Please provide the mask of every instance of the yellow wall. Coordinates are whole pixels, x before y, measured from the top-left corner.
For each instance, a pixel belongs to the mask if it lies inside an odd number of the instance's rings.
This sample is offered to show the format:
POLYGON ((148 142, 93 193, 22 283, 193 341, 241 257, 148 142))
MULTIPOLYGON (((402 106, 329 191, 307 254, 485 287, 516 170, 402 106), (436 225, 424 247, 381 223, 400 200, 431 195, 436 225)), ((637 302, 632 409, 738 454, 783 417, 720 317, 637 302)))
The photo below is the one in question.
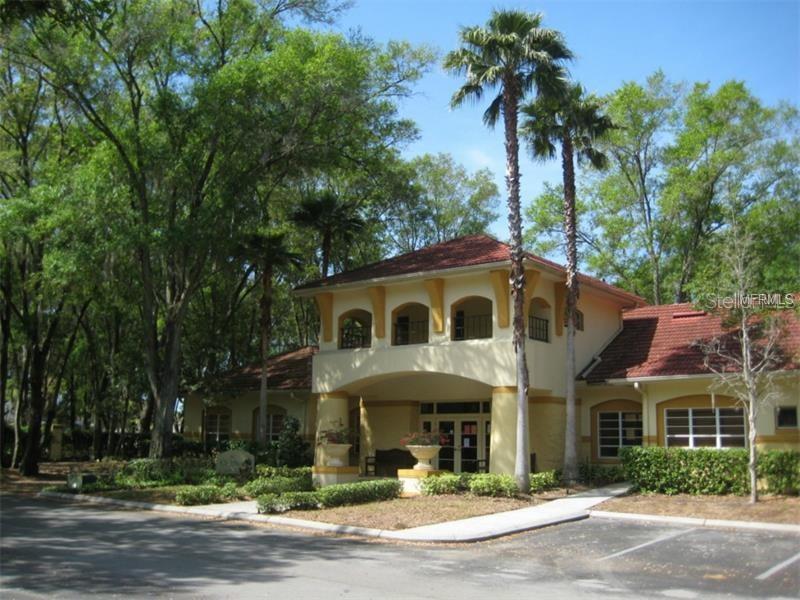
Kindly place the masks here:
POLYGON ((565 430, 565 406, 563 398, 547 397, 535 397, 529 399, 529 411, 531 452, 536 453, 536 471, 543 471, 553 469, 561 469, 563 465, 565 430))
POLYGON ((412 401, 398 401, 383 403, 364 402, 361 413, 361 451, 362 457, 373 455, 375 450, 381 450, 401 448, 400 439, 410 433, 419 429, 419 403, 412 401))
MULTIPOLYGON (((259 394, 256 390, 235 396, 223 394, 213 397, 205 397, 198 393, 191 393, 185 401, 184 434, 188 437, 200 438, 202 434, 202 414, 206 405, 218 405, 225 406, 231 409, 231 436, 235 439, 250 439, 252 435, 252 414, 259 404, 259 394)), ((307 412, 309 403, 310 393, 300 391, 296 392, 270 391, 268 395, 268 405, 277 406, 285 410, 287 415, 299 419, 301 426, 301 431, 304 435, 313 436, 315 425, 315 419, 309 420, 307 412)))
POLYGON ((489 468, 490 472, 513 474, 515 465, 516 451, 517 395, 516 386, 507 388, 498 388, 493 391, 492 398, 490 449, 490 463, 489 468))

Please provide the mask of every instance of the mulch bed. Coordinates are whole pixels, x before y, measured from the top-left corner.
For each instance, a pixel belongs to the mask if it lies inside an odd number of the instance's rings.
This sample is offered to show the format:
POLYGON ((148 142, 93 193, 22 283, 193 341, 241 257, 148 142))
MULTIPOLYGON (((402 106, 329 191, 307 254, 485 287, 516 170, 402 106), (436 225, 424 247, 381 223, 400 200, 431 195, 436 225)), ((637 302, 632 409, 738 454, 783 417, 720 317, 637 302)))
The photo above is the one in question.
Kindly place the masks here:
POLYGON ((633 494, 609 500, 597 506, 597 510, 657 515, 779 523, 800 525, 800 497, 774 496, 762 495, 756 505, 749 504, 749 497, 737 496, 658 495, 633 494))

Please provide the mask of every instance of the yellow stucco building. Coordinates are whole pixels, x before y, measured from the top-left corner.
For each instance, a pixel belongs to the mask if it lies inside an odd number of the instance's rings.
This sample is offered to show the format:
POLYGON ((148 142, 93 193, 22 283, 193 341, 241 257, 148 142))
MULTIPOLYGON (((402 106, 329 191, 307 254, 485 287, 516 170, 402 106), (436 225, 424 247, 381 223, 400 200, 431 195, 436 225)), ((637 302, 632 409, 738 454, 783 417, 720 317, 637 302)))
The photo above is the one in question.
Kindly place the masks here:
MULTIPOLYGON (((401 436, 416 430, 442 431, 447 441, 436 460, 438 469, 513 473, 516 442, 516 382, 511 320, 513 310, 508 281, 510 262, 508 246, 481 234, 453 240, 300 286, 295 293, 316 299, 321 321, 318 352, 306 350, 304 356, 310 363, 309 386, 291 390, 308 434, 344 423, 359 433, 350 460, 363 471, 367 459, 380 450, 399 449, 401 436)), ((732 447, 746 444, 744 415, 730 398, 710 393, 711 378, 691 342, 720 332, 719 319, 685 305, 647 306, 643 299, 593 278, 580 275, 579 325, 576 337, 578 378, 578 425, 581 459, 597 463, 614 463, 621 446, 650 445, 732 447)), ((526 255, 526 350, 529 373, 529 445, 538 471, 560 467, 563 458, 565 414, 565 272, 562 266, 532 255, 526 255)), ((787 364, 780 380, 780 397, 758 419, 758 443, 765 446, 800 448, 796 414, 800 408, 800 378, 797 370, 800 326, 793 317, 786 335, 787 364)), ((201 435, 203 399, 196 398, 187 404, 187 427, 201 435)), ((237 402, 229 395, 229 407, 235 411, 237 402)), ((243 424, 236 433, 245 437, 243 424)))

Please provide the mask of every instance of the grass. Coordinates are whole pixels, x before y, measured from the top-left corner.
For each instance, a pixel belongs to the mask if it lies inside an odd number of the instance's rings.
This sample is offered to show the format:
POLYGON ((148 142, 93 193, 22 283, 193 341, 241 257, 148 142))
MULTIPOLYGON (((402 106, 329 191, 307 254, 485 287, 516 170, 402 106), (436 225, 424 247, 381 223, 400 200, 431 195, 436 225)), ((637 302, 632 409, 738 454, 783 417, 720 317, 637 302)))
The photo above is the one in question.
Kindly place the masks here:
POLYGON ((800 524, 800 497, 774 496, 761 495, 757 504, 751 506, 747 496, 709 496, 679 495, 670 496, 657 494, 631 494, 609 500, 596 507, 599 510, 656 515, 661 515, 716 519, 769 522, 774 523, 800 524))
POLYGON ((396 530, 530 507, 541 502, 528 498, 502 498, 480 497, 468 495, 443 495, 439 496, 420 496, 366 504, 318 510, 299 510, 286 512, 281 516, 338 524, 390 530, 396 530))

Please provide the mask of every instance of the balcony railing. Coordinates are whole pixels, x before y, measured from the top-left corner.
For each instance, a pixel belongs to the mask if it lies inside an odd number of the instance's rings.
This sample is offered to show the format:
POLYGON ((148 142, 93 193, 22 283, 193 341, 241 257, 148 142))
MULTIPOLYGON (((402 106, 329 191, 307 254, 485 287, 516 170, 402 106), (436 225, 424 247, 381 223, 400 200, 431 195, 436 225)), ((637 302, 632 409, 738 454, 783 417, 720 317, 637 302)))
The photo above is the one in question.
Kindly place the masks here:
POLYGON ((492 316, 490 315, 473 315, 456 318, 454 329, 453 339, 458 341, 465 340, 487 338, 492 338, 492 316))
POLYGON ((428 342, 428 336, 429 328, 427 319, 419 321, 402 321, 394 324, 394 330, 395 332, 393 345, 404 345, 426 343, 428 342))
POLYGON ((371 331, 365 327, 359 326, 350 326, 342 329, 340 347, 342 349, 365 348, 371 346, 371 331))
POLYGON ((529 337, 531 339, 545 342, 549 342, 549 320, 540 317, 530 316, 528 325, 529 337))

